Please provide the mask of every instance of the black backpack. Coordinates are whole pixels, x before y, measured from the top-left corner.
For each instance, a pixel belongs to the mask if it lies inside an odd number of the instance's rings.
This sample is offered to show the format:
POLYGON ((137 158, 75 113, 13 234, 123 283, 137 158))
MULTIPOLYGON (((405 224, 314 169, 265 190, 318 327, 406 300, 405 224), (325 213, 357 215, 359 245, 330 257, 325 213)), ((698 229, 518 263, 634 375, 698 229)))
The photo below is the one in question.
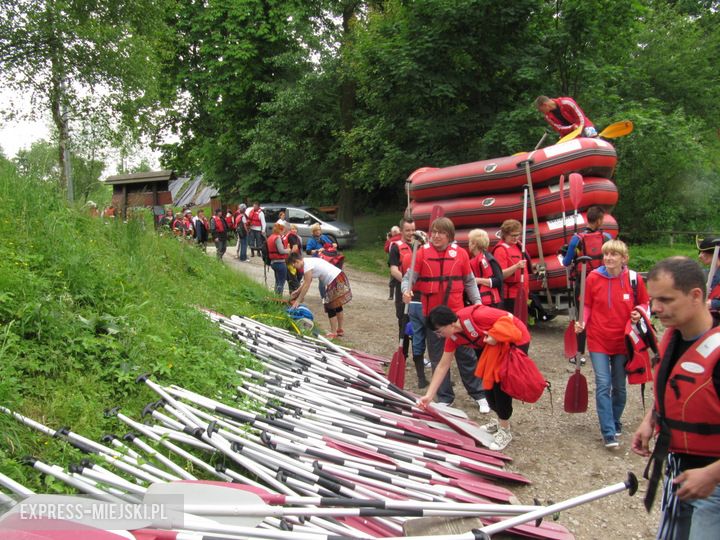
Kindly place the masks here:
POLYGON ((269 255, 269 251, 266 238, 264 235, 261 236, 262 240, 260 250, 263 263, 267 266, 271 266, 271 260, 269 255))

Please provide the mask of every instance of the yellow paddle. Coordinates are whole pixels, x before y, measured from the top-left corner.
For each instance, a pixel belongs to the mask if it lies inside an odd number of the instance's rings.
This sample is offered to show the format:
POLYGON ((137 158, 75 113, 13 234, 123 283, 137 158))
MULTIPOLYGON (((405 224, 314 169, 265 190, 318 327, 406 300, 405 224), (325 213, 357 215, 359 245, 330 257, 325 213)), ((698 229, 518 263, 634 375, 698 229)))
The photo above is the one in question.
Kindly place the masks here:
MULTIPOLYGON (((606 127, 603 131, 598 134, 599 137, 611 139, 621 137, 630 134, 634 128, 633 122, 628 120, 616 122, 606 127)), ((559 139, 557 144, 574 139, 581 134, 581 128, 579 127, 559 139)))
POLYGON ((581 127, 576 128, 576 129, 559 139, 557 144, 572 140, 576 138, 581 133, 582 129, 581 127))
POLYGON ((624 136, 629 134, 634 130, 634 125, 632 121, 626 120, 622 121, 616 122, 608 126, 600 132, 598 136, 605 138, 610 138, 610 139, 624 136))

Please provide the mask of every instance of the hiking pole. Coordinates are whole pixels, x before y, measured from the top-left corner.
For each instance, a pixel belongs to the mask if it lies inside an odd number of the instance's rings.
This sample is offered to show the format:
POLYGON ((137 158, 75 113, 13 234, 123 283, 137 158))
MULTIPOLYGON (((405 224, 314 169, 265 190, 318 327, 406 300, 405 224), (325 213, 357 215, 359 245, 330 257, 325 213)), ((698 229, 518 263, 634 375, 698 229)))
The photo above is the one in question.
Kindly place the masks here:
MULTIPOLYGON (((538 520, 546 516, 603 498, 607 496, 627 490, 630 496, 634 495, 638 487, 638 482, 636 477, 632 472, 628 472, 627 480, 557 503, 511 518, 465 533, 454 535, 443 535, 443 540, 490 540, 492 535, 522 524, 538 520)), ((438 536, 409 536, 387 539, 390 540, 438 540, 438 536)))

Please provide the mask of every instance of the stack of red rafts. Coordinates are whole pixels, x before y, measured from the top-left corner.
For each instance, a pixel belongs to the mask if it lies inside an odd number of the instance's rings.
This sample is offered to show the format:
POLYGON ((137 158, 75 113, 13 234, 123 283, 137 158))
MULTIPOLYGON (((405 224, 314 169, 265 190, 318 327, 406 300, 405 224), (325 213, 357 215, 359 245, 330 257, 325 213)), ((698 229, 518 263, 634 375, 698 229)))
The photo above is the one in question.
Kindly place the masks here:
MULTIPOLYGON (((432 209, 439 205, 444 215, 452 220, 456 228, 456 242, 467 248, 468 232, 474 228, 483 228, 489 233, 492 247, 498 240, 498 230, 505 219, 516 219, 522 223, 524 214, 523 191, 531 177, 540 238, 538 242, 529 203, 527 211, 526 249, 533 262, 538 262, 540 243, 545 257, 547 283, 549 290, 558 290, 566 288, 565 273, 557 253, 575 230, 582 230, 587 222, 585 212, 590 206, 599 205, 609 211, 618 201, 618 190, 611 179, 617 160, 615 149, 608 141, 598 138, 578 138, 530 152, 524 152, 510 156, 441 168, 424 167, 413 172, 408 179, 412 215, 419 229, 428 229, 432 209), (571 201, 569 175, 578 172, 584 179, 581 199, 575 208, 576 199, 571 201), (566 178, 561 198, 560 183, 561 175, 566 178), (562 216, 566 208, 568 212, 564 228, 562 216), (526 168, 525 162, 529 162, 529 176, 526 168)), ((617 236, 618 226, 613 217, 607 212, 603 229, 613 237, 617 236)), ((529 290, 537 291, 543 288, 541 280, 531 277, 529 290)))

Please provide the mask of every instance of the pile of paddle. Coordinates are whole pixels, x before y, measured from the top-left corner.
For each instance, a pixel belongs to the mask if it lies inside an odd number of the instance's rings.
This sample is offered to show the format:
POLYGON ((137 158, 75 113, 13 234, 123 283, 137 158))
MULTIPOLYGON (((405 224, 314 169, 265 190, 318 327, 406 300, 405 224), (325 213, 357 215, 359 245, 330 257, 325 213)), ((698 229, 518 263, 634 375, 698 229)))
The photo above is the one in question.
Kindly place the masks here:
MULTIPOLYGON (((107 504, 140 505, 159 500, 172 510, 162 519, 136 523, 122 531, 81 530, 75 521, 60 527, 57 519, 41 516, 45 523, 30 525, 22 520, 21 503, 0 519, 0 535, 6 539, 155 539, 276 538, 306 540, 397 537, 418 529, 418 519, 449 520, 471 515, 471 532, 430 538, 484 538, 501 530, 532 538, 565 539, 573 536, 558 524, 536 521, 557 511, 635 487, 632 479, 550 506, 512 504, 514 497, 504 484, 529 483, 523 475, 506 470, 509 457, 482 447, 478 427, 464 417, 415 407, 415 397, 388 383, 377 358, 340 348, 325 340, 300 336, 244 318, 227 317, 207 312, 237 344, 239 353, 255 355, 263 370, 238 370, 238 386, 228 395, 204 396, 174 385, 162 385, 145 375, 137 379, 159 398, 145 406, 140 420, 116 408, 105 412, 131 431, 121 437, 109 434, 99 443, 65 428, 52 428, 1 406, 1 412, 46 435, 60 438, 89 456, 64 468, 28 456, 27 465, 107 504), (35 526, 31 536, 17 530, 35 526)), ((30 490, 0 474, 0 485, 28 501, 67 504, 76 499, 65 496, 37 500, 30 490)))

